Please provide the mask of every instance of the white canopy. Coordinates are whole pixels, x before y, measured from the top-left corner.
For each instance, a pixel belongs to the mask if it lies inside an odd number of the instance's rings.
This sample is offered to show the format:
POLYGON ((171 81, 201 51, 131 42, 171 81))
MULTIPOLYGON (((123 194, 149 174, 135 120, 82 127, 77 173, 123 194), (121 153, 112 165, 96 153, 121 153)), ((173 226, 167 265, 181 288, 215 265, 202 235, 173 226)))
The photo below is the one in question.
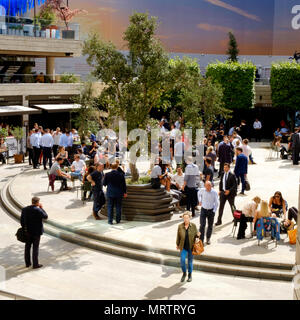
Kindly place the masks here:
POLYGON ((36 109, 22 106, 18 105, 14 106, 0 106, 0 116, 10 116, 28 114, 36 114, 41 113, 41 111, 36 109))
POLYGON ((81 107, 81 105, 77 104, 39 104, 33 106, 39 109, 44 110, 50 113, 65 112, 70 112, 75 109, 77 109, 81 107))

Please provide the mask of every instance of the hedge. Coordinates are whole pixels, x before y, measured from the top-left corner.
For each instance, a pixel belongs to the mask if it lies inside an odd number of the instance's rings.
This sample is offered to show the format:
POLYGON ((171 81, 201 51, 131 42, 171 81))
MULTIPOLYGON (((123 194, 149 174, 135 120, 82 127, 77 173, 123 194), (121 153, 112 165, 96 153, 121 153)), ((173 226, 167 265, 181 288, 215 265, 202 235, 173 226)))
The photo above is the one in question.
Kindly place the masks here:
POLYGON ((295 62, 279 62, 272 64, 271 73, 271 77, 270 82, 272 93, 272 102, 274 107, 284 107, 290 110, 299 109, 300 105, 300 65, 295 62))
POLYGON ((224 63, 218 61, 218 62, 209 64, 207 68, 206 76, 217 82, 222 86, 223 90, 223 101, 225 105, 225 108, 232 109, 249 108, 253 108, 255 103, 255 75, 256 67, 250 62, 241 63, 228 61, 224 63))

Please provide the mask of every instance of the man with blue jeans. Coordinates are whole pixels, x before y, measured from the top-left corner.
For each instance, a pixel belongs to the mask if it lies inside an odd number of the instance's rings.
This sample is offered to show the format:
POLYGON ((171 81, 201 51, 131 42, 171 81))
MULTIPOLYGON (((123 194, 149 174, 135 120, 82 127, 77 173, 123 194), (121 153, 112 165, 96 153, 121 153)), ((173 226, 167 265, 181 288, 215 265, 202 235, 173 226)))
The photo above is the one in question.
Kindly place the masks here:
POLYGON ((200 221, 200 231, 201 235, 200 238, 204 243, 204 238, 206 222, 206 218, 208 221, 208 226, 206 234, 206 244, 210 245, 210 240, 212 233, 215 214, 219 205, 218 194, 216 190, 212 189, 212 184, 210 181, 206 181, 205 184, 205 188, 200 189, 198 192, 198 196, 199 206, 201 206, 200 221))
POLYGON ((239 178, 241 179, 242 187, 240 194, 244 195, 245 187, 245 176, 247 175, 248 169, 248 159, 243 153, 243 149, 239 147, 236 148, 237 155, 235 167, 234 172, 238 181, 238 185, 239 183, 239 178))
POLYGON ((118 171, 118 164, 115 163, 111 165, 112 171, 105 174, 104 178, 103 185, 107 187, 106 197, 108 202, 107 204, 108 216, 108 223, 112 225, 113 223, 113 212, 115 206, 116 208, 116 223, 120 223, 121 219, 121 215, 122 199, 127 197, 126 188, 126 183, 124 175, 118 171))
POLYGON ((185 211, 183 215, 184 222, 179 225, 177 233, 176 246, 177 250, 180 250, 180 262, 183 274, 180 282, 184 282, 186 277, 186 257, 188 257, 188 282, 192 282, 193 260, 192 249, 195 242, 196 238, 199 238, 200 234, 197 230, 196 225, 190 222, 191 215, 189 211, 185 211))

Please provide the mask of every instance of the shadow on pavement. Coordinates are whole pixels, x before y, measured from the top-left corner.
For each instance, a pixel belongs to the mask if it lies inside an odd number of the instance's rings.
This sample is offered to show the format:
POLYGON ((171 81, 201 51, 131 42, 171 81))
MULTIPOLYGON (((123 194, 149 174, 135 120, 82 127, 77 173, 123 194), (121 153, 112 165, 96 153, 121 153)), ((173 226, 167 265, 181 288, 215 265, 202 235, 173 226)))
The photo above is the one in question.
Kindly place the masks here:
POLYGON ((188 289, 181 287, 185 284, 183 283, 177 283, 168 288, 162 287, 163 286, 159 286, 155 288, 146 294, 145 293, 145 297, 143 300, 163 299, 166 298, 169 300, 170 300, 172 296, 181 294, 188 289))
MULTIPOLYGON (((85 266, 90 264, 90 262, 80 261, 80 248, 75 248, 70 251, 70 244, 66 242, 62 242, 57 239, 48 239, 46 240, 42 238, 40 247, 39 262, 45 266, 41 270, 45 268, 68 270, 77 270, 85 266)), ((11 245, 5 248, 0 249, 0 265, 6 269, 6 280, 19 276, 28 272, 36 272, 31 267, 26 269, 24 261, 24 245, 20 243, 11 245)))

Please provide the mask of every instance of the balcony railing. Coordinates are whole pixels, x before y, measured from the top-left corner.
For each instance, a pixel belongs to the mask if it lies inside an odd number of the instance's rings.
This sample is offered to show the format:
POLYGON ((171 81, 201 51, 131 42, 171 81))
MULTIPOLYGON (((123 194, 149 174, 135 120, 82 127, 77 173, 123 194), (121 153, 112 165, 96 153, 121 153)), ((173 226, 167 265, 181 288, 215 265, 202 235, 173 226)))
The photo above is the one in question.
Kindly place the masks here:
POLYGON ((16 17, 0 16, 0 35, 18 36, 25 37, 32 37, 54 39, 68 39, 79 40, 79 33, 80 29, 79 24, 74 23, 69 25, 69 30, 65 30, 67 28, 59 25, 49 25, 49 21, 38 19, 34 20, 30 18, 20 17, 16 17))
POLYGON ((80 75, 70 74, 51 75, 43 74, 9 74, 5 73, 7 74, 0 74, 0 84, 3 83, 9 84, 14 83, 80 83, 80 75))

